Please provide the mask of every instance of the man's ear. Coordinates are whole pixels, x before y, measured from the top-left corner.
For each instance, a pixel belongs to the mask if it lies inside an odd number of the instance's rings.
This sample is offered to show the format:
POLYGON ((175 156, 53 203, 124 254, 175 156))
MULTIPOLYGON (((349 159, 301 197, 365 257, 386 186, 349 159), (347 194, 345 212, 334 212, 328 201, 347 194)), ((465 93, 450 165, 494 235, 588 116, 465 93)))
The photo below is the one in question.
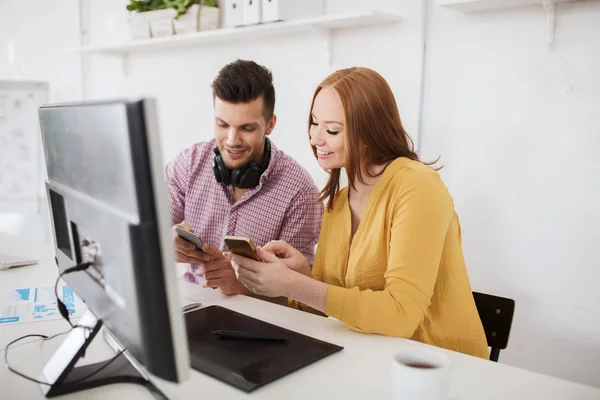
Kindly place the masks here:
POLYGON ((270 135, 274 128, 275 128, 277 119, 276 115, 274 114, 271 119, 268 123, 267 126, 266 133, 265 133, 267 136, 270 135))

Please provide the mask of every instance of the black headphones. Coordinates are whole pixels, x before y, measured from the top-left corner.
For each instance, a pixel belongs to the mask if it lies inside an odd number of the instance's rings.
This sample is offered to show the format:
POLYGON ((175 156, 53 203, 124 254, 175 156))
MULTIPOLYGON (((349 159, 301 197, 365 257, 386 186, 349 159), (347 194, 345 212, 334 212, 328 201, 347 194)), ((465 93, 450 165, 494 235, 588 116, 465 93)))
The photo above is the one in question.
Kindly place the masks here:
POLYGON ((269 165, 271 154, 271 147, 269 139, 265 137, 265 145, 264 152, 260 165, 253 161, 252 161, 240 169, 231 169, 227 167, 219 151, 218 147, 214 147, 213 172, 218 183, 222 183, 228 185, 232 184, 236 187, 242 189, 250 189, 255 187, 259 184, 260 178, 269 165))

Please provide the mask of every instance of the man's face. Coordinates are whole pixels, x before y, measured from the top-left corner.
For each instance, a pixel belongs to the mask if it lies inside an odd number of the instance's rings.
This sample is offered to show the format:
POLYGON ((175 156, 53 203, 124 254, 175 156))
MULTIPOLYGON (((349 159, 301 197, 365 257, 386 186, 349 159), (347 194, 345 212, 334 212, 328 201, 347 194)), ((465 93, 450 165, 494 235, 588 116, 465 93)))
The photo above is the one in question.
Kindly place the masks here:
POLYGON ((225 163, 230 168, 240 168, 252 161, 260 163, 264 150, 264 138, 272 132, 276 122, 276 116, 272 117, 270 121, 265 120, 264 111, 263 96, 247 103, 227 103, 216 96, 214 104, 215 120, 215 137, 218 148, 225 163))

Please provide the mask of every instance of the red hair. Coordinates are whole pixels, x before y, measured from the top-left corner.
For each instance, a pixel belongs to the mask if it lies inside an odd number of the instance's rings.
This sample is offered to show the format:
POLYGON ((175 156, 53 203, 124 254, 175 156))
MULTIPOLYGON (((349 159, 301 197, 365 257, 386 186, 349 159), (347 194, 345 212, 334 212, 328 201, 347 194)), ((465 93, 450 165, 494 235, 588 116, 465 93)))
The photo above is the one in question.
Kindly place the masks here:
MULTIPOLYGON (((413 160, 420 161, 414 149, 414 143, 403 128, 395 98, 391 89, 386 81, 379 73, 367 68, 355 67, 336 71, 323 80, 315 91, 310 108, 312 112, 316 96, 323 88, 331 88, 337 93, 343 106, 345 121, 347 158, 346 169, 350 187, 355 188, 355 180, 365 184, 363 172, 372 177, 378 176, 373 172, 374 166, 387 165, 399 157, 405 157, 413 160)), ((320 194, 320 201, 328 199, 328 209, 332 209, 334 197, 340 190, 340 169, 329 170, 330 178, 320 194)), ((423 163, 427 165, 435 164, 439 160, 423 163)), ((313 117, 309 114, 309 131, 313 117)), ((312 146, 316 158, 316 147, 312 146)))

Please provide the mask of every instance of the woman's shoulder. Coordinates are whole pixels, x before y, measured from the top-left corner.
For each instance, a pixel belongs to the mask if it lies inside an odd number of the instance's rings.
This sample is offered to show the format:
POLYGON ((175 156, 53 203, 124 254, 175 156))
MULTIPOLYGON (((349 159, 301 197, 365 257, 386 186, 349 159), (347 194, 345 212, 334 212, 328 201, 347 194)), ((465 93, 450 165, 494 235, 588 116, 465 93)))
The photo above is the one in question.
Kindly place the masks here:
POLYGON ((439 175, 435 169, 427 165, 422 162, 417 160, 413 160, 405 157, 399 157, 390 163, 386 169, 386 173, 389 169, 394 175, 411 175, 417 178, 435 178, 439 179, 439 175))
POLYGON ((382 178, 389 180, 387 185, 389 192, 398 195, 402 195, 410 192, 419 191, 425 191, 440 195, 449 195, 449 191, 441 178, 439 173, 433 168, 419 161, 409 159, 404 157, 400 157, 393 161, 386 169, 382 178))

